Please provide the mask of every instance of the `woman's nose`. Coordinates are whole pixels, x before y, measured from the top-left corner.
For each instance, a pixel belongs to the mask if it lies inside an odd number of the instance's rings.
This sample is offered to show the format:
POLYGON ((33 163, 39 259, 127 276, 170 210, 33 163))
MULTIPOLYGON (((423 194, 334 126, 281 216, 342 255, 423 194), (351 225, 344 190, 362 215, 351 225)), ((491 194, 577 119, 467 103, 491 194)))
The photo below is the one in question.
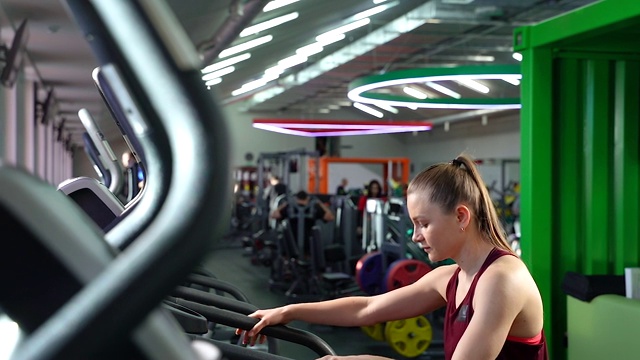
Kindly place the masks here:
POLYGON ((411 237, 411 240, 414 242, 418 242, 420 241, 419 237, 421 236, 419 232, 414 228, 413 233, 411 237))

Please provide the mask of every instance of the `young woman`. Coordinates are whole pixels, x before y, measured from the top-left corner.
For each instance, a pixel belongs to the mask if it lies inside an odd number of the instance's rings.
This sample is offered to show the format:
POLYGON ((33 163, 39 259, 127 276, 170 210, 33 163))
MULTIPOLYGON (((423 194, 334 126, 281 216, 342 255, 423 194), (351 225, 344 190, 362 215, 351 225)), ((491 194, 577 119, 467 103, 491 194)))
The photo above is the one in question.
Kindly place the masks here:
POLYGON ((380 182, 374 179, 375 180, 371 180, 367 186, 367 190, 366 194, 361 196, 358 200, 358 210, 360 213, 364 212, 366 205, 367 199, 372 198, 380 198, 384 199, 384 196, 382 192, 382 186, 380 182))
MULTIPOLYGON (((247 334, 247 342, 252 344, 265 338, 258 333, 266 326, 287 323, 294 320, 337 326, 362 326, 423 315, 446 306, 444 334, 445 359, 549 359, 543 329, 543 304, 536 284, 523 262, 514 255, 506 241, 504 232, 484 183, 472 159, 462 154, 451 162, 433 165, 416 176, 409 185, 407 195, 407 207, 414 226, 413 242, 419 244, 434 263, 451 258, 456 264, 437 267, 413 284, 380 295, 368 297, 349 297, 314 303, 288 305, 273 309, 256 311, 252 316, 261 320, 247 334)), ((377 358, 368 355, 343 357, 369 359, 377 358)))

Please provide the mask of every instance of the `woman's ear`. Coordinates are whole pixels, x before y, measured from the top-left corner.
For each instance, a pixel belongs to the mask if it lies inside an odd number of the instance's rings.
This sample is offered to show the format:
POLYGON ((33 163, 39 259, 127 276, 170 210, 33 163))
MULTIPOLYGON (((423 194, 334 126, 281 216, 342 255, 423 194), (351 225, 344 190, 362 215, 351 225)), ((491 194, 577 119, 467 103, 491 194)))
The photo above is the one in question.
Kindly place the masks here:
POLYGON ((462 205, 462 204, 457 206, 456 211, 456 215, 458 223, 461 229, 466 229, 468 226, 471 220, 471 213, 469 208, 465 205, 462 205))

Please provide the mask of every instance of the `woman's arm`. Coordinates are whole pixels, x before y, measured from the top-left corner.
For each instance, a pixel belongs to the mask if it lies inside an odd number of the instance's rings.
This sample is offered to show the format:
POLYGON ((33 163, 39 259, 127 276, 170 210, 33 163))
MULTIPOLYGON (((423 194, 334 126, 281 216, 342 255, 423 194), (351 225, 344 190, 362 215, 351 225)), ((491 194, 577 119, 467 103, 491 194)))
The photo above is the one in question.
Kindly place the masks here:
POLYGON ((276 219, 282 219, 283 217, 283 213, 282 215, 283 210, 287 207, 288 203, 285 201, 275 209, 271 212, 270 217, 276 219))
POLYGON ((386 321, 403 319, 422 315, 440 308, 445 304, 444 295, 446 284, 453 273, 453 266, 441 266, 428 273, 415 283, 384 294, 369 297, 363 296, 346 297, 320 302, 292 304, 277 308, 257 311, 249 316, 261 319, 247 334, 254 344, 256 336, 265 326, 283 324, 296 320, 317 324, 348 327, 372 325, 386 321))
POLYGON ((317 203, 320 208, 323 212, 322 220, 326 221, 331 221, 335 220, 335 216, 332 210, 322 202, 318 201, 317 203))

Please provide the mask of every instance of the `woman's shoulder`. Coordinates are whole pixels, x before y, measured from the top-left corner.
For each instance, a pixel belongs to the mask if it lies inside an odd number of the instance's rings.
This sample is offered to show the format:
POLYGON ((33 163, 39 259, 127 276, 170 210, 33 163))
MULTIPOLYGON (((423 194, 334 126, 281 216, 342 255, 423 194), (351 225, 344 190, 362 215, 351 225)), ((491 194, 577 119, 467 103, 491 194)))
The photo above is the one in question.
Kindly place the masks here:
POLYGON ((517 291, 529 286, 534 285, 532 276, 527 267, 521 259, 512 255, 506 255, 498 257, 492 264, 490 264, 487 268, 482 276, 479 280, 479 284, 490 286, 506 287, 511 291, 517 291))

